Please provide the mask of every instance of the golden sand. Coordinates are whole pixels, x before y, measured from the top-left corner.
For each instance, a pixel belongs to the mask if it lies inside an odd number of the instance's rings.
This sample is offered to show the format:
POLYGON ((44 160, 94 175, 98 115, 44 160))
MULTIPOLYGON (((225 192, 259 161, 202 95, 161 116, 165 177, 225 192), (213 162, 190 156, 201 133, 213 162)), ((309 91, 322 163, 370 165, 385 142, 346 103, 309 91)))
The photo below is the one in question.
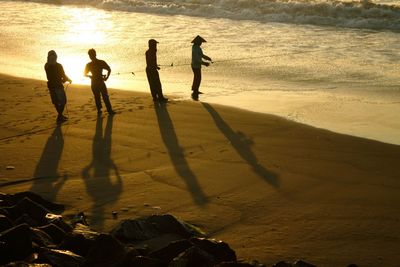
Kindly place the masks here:
POLYGON ((98 116, 89 87, 72 85, 67 89, 69 121, 58 128, 55 122, 56 116, 44 81, 23 79, 2 75, 0 81, 0 192, 8 193, 31 190, 50 200, 65 204, 66 210, 63 215, 67 218, 80 211, 85 212, 93 228, 102 231, 109 231, 119 220, 152 214, 170 213, 201 228, 211 237, 224 240, 237 252, 239 258, 256 259, 270 265, 281 260, 291 261, 300 258, 319 266, 345 266, 351 262, 363 266, 398 266, 400 259, 400 146, 338 134, 289 121, 275 116, 255 113, 201 102, 171 101, 165 106, 155 106, 149 94, 110 90, 110 98, 115 109, 121 113, 114 116, 98 116), (113 217, 112 211, 118 211, 118 221, 113 217), (7 171, 7 165, 15 168, 7 171))

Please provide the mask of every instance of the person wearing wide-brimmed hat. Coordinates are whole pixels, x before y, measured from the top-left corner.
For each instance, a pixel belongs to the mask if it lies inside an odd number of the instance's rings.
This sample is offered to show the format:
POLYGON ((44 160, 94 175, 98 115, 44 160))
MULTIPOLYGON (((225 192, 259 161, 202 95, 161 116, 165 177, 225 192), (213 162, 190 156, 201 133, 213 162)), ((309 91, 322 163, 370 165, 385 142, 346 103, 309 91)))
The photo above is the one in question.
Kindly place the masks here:
POLYGON ((209 66, 210 63, 202 60, 204 59, 208 61, 212 62, 211 58, 205 55, 200 47, 202 43, 207 41, 205 39, 198 35, 192 40, 193 45, 192 48, 192 60, 191 65, 193 72, 194 76, 192 86, 192 98, 196 100, 198 99, 198 95, 202 93, 199 90, 199 89, 201 82, 201 67, 202 65, 209 66))
POLYGON ((164 97, 162 92, 162 88, 158 71, 160 68, 157 63, 157 44, 158 42, 154 39, 150 39, 148 42, 149 49, 147 50, 145 54, 146 58, 146 73, 150 88, 151 94, 153 98, 153 101, 159 101, 164 102, 168 100, 168 99, 164 97))
POLYGON ((57 118, 57 122, 62 122, 68 120, 63 114, 64 109, 67 101, 63 83, 67 82, 72 83, 72 81, 65 73, 62 65, 57 62, 57 55, 54 50, 50 50, 47 57, 47 61, 44 67, 45 69, 48 82, 47 83, 52 102, 56 109, 58 114, 57 118))

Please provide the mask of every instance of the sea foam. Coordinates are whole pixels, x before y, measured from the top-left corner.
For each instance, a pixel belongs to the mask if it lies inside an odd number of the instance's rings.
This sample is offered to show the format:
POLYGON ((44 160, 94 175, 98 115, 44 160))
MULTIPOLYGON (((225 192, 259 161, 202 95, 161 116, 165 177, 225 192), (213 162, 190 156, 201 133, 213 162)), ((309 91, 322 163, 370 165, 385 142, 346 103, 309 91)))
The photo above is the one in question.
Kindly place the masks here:
POLYGON ((317 0, 173 0, 98 0, 91 0, 87 1, 77 0, 40 0, 34 2, 40 2, 55 3, 63 5, 81 5, 88 6, 110 10, 117 10, 131 12, 138 12, 169 15, 183 15, 216 18, 225 18, 239 20, 253 20, 267 23, 272 22, 303 24, 352 28, 358 28, 378 30, 400 30, 400 6, 389 1, 382 2, 376 1, 339 1, 317 0))

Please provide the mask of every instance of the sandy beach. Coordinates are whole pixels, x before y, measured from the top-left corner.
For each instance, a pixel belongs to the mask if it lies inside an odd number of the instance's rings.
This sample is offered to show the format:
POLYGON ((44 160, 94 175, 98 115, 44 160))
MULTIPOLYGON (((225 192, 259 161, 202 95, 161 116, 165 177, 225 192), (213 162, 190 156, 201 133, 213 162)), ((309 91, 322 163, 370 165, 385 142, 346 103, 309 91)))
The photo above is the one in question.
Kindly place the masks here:
POLYGON ((242 259, 256 259, 268 266, 281 260, 303 259, 318 266, 344 266, 353 263, 363 266, 399 266, 400 258, 400 171, 398 167, 400 156, 400 146, 339 134, 286 120, 279 117, 200 102, 170 100, 168 104, 159 106, 154 104, 149 94, 110 89, 110 99, 119 114, 97 116, 94 102, 89 87, 72 85, 67 88, 69 121, 60 126, 56 125, 56 114, 49 97, 45 81, 33 80, 0 75, 0 192, 11 193, 28 190, 41 194, 46 199, 67 205, 63 215, 66 219, 81 211, 86 214, 92 227, 100 231, 108 231, 121 219, 134 218, 145 215, 169 213, 203 229, 209 237, 225 240, 242 259), (118 211, 118 220, 111 215, 113 211, 118 211))

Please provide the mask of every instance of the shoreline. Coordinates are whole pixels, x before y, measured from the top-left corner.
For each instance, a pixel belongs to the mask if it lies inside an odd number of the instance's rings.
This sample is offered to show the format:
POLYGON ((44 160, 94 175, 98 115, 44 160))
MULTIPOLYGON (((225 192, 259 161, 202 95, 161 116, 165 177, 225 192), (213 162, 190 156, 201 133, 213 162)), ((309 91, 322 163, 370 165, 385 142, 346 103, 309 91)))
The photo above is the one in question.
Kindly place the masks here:
POLYGON ((256 259, 268 266, 281 260, 292 261, 300 258, 319 266, 345 266, 352 262, 364 266, 395 266, 399 262, 400 234, 397 225, 400 218, 400 170, 396 167, 400 154, 400 147, 376 141, 340 134, 290 121, 277 116, 245 111, 239 109, 208 103, 172 100, 165 106, 155 106, 149 94, 110 89, 110 99, 116 110, 123 110, 121 114, 97 116, 90 88, 72 84, 67 93, 70 121, 58 127, 55 122, 56 116, 44 81, 0 75, 0 166, 0 191, 6 193, 34 191, 48 200, 66 204, 64 218, 83 211, 96 230, 105 231, 112 228, 117 222, 111 213, 118 210, 119 220, 148 215, 170 213, 204 230, 210 237, 227 241, 236 252, 239 258, 256 259), (7 170, 6 166, 14 166, 13 170, 7 170))
MULTIPOLYGON (((367 108, 363 106, 352 107, 354 100, 348 103, 340 103, 343 107, 343 111, 338 112, 333 110, 328 111, 322 110, 316 115, 312 115, 314 106, 329 106, 334 105, 328 99, 336 96, 330 92, 320 90, 306 92, 290 92, 288 96, 285 92, 278 92, 272 91, 263 93, 269 96, 266 104, 264 97, 260 97, 253 94, 242 96, 228 96, 226 97, 214 96, 212 92, 202 95, 206 102, 216 105, 248 112, 274 116, 293 122, 303 124, 318 129, 330 131, 334 133, 352 136, 380 142, 387 144, 396 145, 400 146, 400 140, 395 132, 396 124, 388 125, 389 121, 397 121, 396 116, 392 115, 393 119, 380 121, 379 116, 388 112, 386 109, 376 110, 376 114, 362 115, 362 112, 354 112, 357 109, 367 108), (272 104, 271 108, 258 108, 256 106, 269 105, 272 103, 280 103, 280 106, 272 104), (353 117, 347 118, 345 114, 350 110, 354 111, 353 117), (246 99, 244 105, 237 102, 246 99), (310 113, 305 116, 304 113, 310 113)), ((148 90, 136 90, 120 87, 122 88, 108 87, 111 91, 137 94, 145 96, 150 94, 148 90)), ((168 94, 168 89, 164 89, 164 94, 172 100, 180 102, 185 101, 192 102, 189 91, 186 97, 180 94, 168 94)), ((355 99, 357 95, 341 92, 343 93, 336 93, 344 98, 355 99)), ((0 75, 31 80, 32 78, 0 73, 0 75)), ((90 85, 84 84, 72 84, 72 87, 76 86, 79 88, 90 87, 90 85)), ((148 86, 147 83, 140 82, 141 86, 148 86)), ((391 105, 397 105, 396 101, 391 105)), ((368 107, 370 109, 377 107, 368 107)), ((201 98, 199 102, 203 102, 201 98)))

